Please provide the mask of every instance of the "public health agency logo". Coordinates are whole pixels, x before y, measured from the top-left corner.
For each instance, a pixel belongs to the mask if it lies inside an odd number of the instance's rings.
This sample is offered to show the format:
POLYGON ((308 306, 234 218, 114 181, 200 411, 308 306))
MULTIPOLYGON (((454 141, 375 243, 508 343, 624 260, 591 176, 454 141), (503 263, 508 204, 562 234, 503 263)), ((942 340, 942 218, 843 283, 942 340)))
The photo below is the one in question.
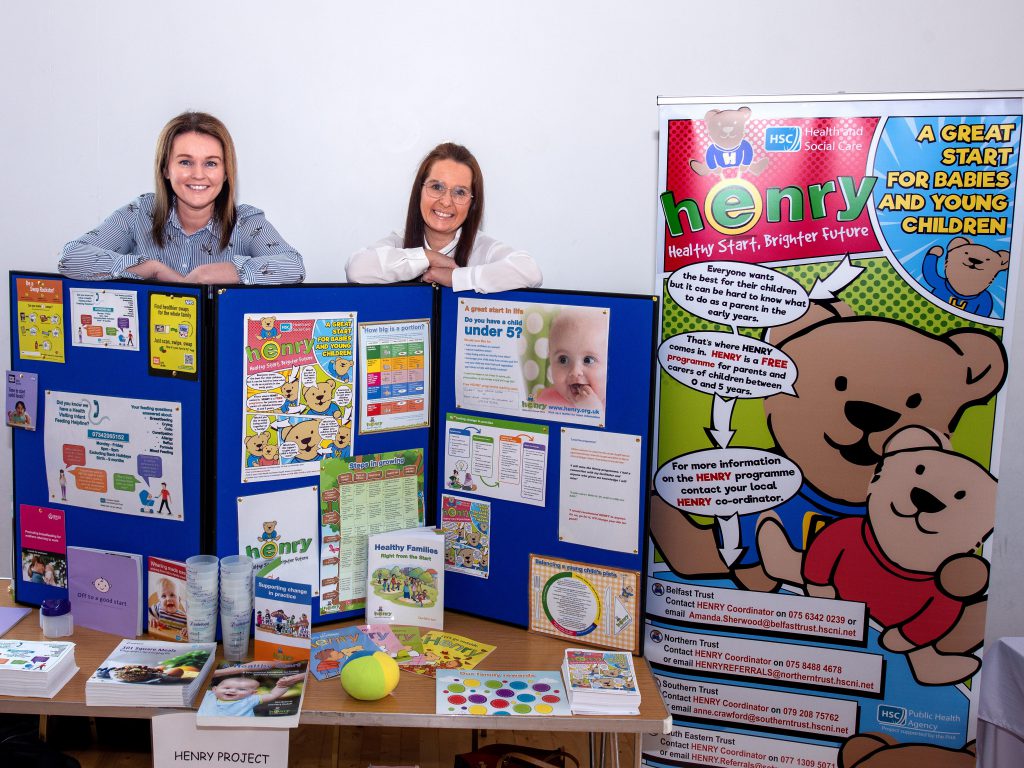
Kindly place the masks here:
POLYGON ((798 152, 801 148, 802 129, 798 126, 775 126, 765 128, 764 147, 767 152, 798 152))
POLYGON ((905 725, 907 721, 907 710, 902 707, 898 707, 890 705, 879 705, 877 708, 877 719, 880 724, 899 726, 905 725))

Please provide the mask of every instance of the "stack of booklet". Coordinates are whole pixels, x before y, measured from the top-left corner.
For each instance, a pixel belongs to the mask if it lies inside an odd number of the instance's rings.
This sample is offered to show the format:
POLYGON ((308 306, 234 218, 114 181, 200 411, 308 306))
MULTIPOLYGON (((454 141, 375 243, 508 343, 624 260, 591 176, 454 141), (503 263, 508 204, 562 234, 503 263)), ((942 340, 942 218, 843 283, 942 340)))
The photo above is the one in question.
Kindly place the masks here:
POLYGON ((202 685, 212 668, 216 649, 216 643, 177 643, 161 641, 141 641, 125 639, 120 643, 86 683, 86 704, 92 706, 186 707, 191 705, 197 691, 202 685))
POLYGON ((0 640, 0 695, 51 698, 56 695, 78 670, 75 660, 74 643, 55 641, 0 640))
POLYGON ((572 714, 607 715, 638 715, 641 698, 637 685, 632 656, 629 652, 574 649, 566 649, 561 670, 572 714))

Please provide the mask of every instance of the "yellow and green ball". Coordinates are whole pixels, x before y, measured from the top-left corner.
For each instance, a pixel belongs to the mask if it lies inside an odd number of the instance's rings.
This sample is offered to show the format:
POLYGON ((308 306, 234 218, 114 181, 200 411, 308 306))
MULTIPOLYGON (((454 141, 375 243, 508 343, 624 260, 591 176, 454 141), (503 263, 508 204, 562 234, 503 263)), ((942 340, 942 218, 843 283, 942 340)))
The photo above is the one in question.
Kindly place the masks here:
POLYGON ((393 658, 381 651, 354 654, 343 666, 340 675, 342 687, 351 696, 356 699, 369 701, 381 699, 390 693, 399 683, 399 667, 393 658))

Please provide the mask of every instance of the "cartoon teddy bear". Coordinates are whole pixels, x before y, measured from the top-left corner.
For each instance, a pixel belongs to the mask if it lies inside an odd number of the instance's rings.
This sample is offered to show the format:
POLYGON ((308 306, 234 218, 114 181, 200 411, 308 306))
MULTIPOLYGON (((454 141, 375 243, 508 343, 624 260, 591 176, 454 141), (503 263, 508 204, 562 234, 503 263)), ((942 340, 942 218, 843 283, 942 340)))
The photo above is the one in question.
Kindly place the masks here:
POLYGON ((295 413, 300 412, 305 408, 299 402, 300 383, 297 378, 283 383, 280 390, 284 400, 280 407, 281 413, 295 413))
POLYGON ((750 108, 744 106, 738 109, 728 110, 709 110, 703 118, 712 144, 706 149, 704 162, 695 159, 690 161, 690 167, 697 175, 706 176, 715 173, 724 178, 726 169, 735 169, 738 175, 746 170, 755 175, 760 174, 767 166, 769 160, 765 157, 753 162, 753 147, 745 138, 745 127, 751 113, 750 108))
POLYGON ((334 379, 328 379, 303 389, 303 398, 309 414, 320 416, 333 416, 340 412, 340 407, 332 399, 337 383, 334 379))
POLYGON ((261 330, 260 331, 260 338, 265 339, 274 339, 279 335, 279 331, 276 327, 276 316, 265 316, 260 319, 261 330))
POLYGON ((262 455, 258 462, 258 466, 276 466, 279 462, 279 449, 277 445, 269 442, 263 448, 262 455))
POLYGON ((258 540, 261 541, 277 541, 280 537, 276 530, 277 521, 266 521, 262 523, 263 528, 263 532, 258 540))
POLYGON ((869 487, 866 517, 843 518, 828 524, 813 537, 804 553, 793 548, 777 516, 767 512, 758 523, 757 541, 764 568, 774 578, 804 587, 810 595, 865 603, 868 615, 884 629, 878 642, 893 653, 905 653, 916 681, 926 685, 947 685, 967 679, 979 669, 981 662, 969 653, 983 642, 983 623, 972 638, 965 638, 963 629, 950 640, 946 636, 971 604, 975 613, 985 613, 983 594, 988 582, 989 564, 975 553, 994 528, 997 481, 982 467, 967 457, 949 451, 945 439, 920 427, 908 427, 894 434, 885 444, 883 458, 869 487))
POLYGON ((335 358, 331 358, 325 369, 333 376, 338 379, 344 380, 348 380, 349 374, 353 366, 353 362, 350 358, 339 357, 335 358))
MULTIPOLYGON (((1006 354, 999 340, 984 330, 963 328, 935 336, 901 322, 869 316, 855 316, 846 304, 813 302, 806 313, 794 322, 771 330, 767 340, 785 352, 799 371, 793 394, 777 394, 764 399, 767 424, 778 451, 796 464, 803 474, 803 485, 794 497, 774 507, 795 549, 804 549, 808 535, 836 517, 864 515, 869 486, 887 439, 905 426, 920 426, 948 436, 971 405, 984 403, 1001 388, 1006 372, 1006 354)), ((740 516, 742 552, 728 563, 721 554, 714 526, 700 524, 656 496, 651 505, 651 534, 670 567, 682 576, 718 578, 730 576, 749 589, 768 591, 778 586, 760 567, 754 540, 758 515, 740 516)))
POLYGON ((246 463, 246 467, 253 467, 258 465, 263 454, 265 448, 269 442, 270 436, 268 432, 261 432, 261 433, 250 435, 244 438, 244 443, 247 454, 246 463))
POLYGON ((932 247, 924 258, 922 266, 922 279, 939 300, 961 310, 986 317, 991 316, 993 308, 993 298, 987 289, 1001 271, 1008 270, 1010 254, 1007 250, 995 251, 983 245, 974 243, 965 237, 957 237, 949 242, 946 249, 944 275, 939 272, 939 261, 943 256, 943 247, 938 245, 932 247))
POLYGON ((315 461, 319 460, 320 437, 318 431, 318 419, 305 419, 284 428, 281 438, 282 443, 292 443, 296 445, 298 450, 295 459, 301 461, 315 461))
POLYGON ((901 744, 891 736, 881 733, 865 733, 854 735, 845 741, 839 752, 838 768, 906 768, 910 766, 927 766, 927 768, 976 768, 976 742, 971 741, 962 748, 955 750, 927 744, 901 744))

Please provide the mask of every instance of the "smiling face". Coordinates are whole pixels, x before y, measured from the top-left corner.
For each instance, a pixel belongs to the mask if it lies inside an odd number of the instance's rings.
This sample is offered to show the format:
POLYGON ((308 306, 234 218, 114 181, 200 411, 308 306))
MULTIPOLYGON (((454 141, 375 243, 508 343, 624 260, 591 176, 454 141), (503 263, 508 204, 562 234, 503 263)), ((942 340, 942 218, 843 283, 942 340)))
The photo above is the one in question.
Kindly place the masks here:
POLYGON ((603 315, 593 312, 565 310, 553 321, 548 340, 549 348, 550 378, 555 389, 570 405, 596 400, 604 404, 607 373, 607 322, 603 315))
POLYGON ((258 688, 258 681, 249 678, 233 677, 221 681, 211 688, 217 699, 223 701, 233 701, 243 699, 255 693, 258 688))
POLYGON ((425 227, 425 236, 430 247, 435 250, 440 249, 452 241, 456 232, 463 224, 472 205, 472 201, 467 205, 455 205, 449 191, 456 187, 463 187, 472 191, 473 179, 472 171, 467 165, 451 160, 439 160, 430 167, 425 184, 440 182, 449 190, 440 198, 431 198, 426 191, 426 187, 421 188, 420 211, 425 227))
POLYGON ((997 482, 987 471, 966 457, 936 449, 903 450, 886 456, 878 473, 871 483, 868 499, 868 515, 871 527, 882 550, 891 561, 910 571, 934 573, 944 561, 952 555, 970 552, 989 536, 993 528, 997 482))
POLYGON ((209 217, 213 214, 214 204, 224 185, 226 178, 222 144, 218 139, 210 135, 194 132, 179 134, 173 141, 170 152, 165 164, 164 173, 177 199, 177 209, 180 218, 209 217))

